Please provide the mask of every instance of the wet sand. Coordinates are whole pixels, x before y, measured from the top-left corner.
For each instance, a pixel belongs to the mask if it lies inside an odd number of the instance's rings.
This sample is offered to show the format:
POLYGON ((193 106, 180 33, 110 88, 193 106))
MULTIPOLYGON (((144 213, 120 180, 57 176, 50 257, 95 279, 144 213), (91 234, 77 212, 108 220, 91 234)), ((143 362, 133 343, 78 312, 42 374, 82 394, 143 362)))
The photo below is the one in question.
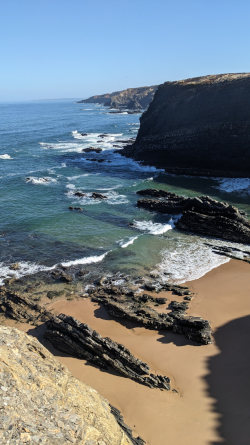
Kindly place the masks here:
MULTIPOLYGON (((168 332, 160 332, 150 331, 143 328, 129 328, 111 319, 105 311, 87 299, 81 299, 70 301, 57 301, 47 306, 56 313, 62 312, 73 316, 95 329, 103 336, 108 336, 114 340, 125 345, 134 355, 147 362, 156 372, 169 376, 172 381, 172 387, 177 389, 178 393, 151 389, 124 378, 101 371, 91 366, 87 365, 85 361, 61 355, 53 350, 59 360, 67 366, 76 377, 95 388, 115 406, 120 409, 127 424, 150 445, 217 445, 221 444, 234 445, 249 445, 250 429, 250 386, 248 382, 250 373, 250 265, 240 261, 233 260, 209 272, 201 279, 186 283, 196 294, 190 305, 190 314, 201 316, 209 320, 213 328, 215 343, 207 346, 198 346, 187 341, 182 336, 168 332)), ((171 299, 176 299, 168 293, 160 293, 171 299)))

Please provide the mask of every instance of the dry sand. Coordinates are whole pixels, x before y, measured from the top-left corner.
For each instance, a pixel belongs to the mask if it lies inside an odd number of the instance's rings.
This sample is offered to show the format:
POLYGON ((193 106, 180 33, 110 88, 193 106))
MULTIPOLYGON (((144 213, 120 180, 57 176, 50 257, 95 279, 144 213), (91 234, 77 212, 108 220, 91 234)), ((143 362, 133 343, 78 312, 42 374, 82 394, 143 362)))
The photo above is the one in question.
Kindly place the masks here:
POLYGON ((186 283, 196 294, 190 306, 190 314, 202 316, 210 321, 213 329, 215 343, 207 346, 190 345, 182 336, 166 332, 159 333, 141 328, 130 329, 113 320, 97 305, 88 300, 58 301, 48 306, 57 313, 61 312, 71 315, 88 324, 102 335, 107 336, 129 348, 134 355, 145 361, 157 372, 171 377, 173 387, 177 389, 178 393, 150 389, 127 379, 101 371, 87 364, 82 360, 58 355, 58 359, 67 366, 76 377, 94 387, 122 412, 126 422, 130 426, 150 445, 215 445, 219 444, 236 445, 250 445, 250 386, 249 382, 250 368, 250 264, 233 260, 208 273, 200 279, 186 283))

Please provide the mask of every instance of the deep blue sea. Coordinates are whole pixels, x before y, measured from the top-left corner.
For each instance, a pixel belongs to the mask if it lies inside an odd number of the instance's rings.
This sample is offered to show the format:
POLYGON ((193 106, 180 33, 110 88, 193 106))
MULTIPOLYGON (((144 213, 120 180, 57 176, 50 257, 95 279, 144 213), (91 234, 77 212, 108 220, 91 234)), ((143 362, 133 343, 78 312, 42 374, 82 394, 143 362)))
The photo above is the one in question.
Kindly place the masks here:
POLYGON ((159 215, 136 208, 136 191, 142 188, 155 187, 191 196, 209 194, 216 198, 229 201, 250 213, 250 179, 197 178, 169 175, 152 167, 143 166, 116 153, 128 138, 136 137, 139 126, 139 114, 112 114, 107 108, 97 105, 76 103, 72 100, 62 101, 45 101, 25 103, 0 104, 0 215, 0 283, 6 277, 14 274, 20 276, 49 268, 61 263, 67 266, 74 264, 96 264, 105 271, 126 273, 134 277, 144 274, 158 274, 164 279, 180 282, 196 278, 229 259, 213 253, 204 243, 207 239, 179 233, 174 227, 174 220, 166 215, 159 215), (98 147, 102 149, 101 153, 82 153, 83 148, 98 147), (103 200, 91 198, 93 192, 103 193, 107 198, 103 200), (8 267, 17 262, 22 268, 15 272, 8 267), (68 210, 70 206, 83 207, 82 212, 68 210), (75 191, 85 192, 85 197, 74 196, 75 191))

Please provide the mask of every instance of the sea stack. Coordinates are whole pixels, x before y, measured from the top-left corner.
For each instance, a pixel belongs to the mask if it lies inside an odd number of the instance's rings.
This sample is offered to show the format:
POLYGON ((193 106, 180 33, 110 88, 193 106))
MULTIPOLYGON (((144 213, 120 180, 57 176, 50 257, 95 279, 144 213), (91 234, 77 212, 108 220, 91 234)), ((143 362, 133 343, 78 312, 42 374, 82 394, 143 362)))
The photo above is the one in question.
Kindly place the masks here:
POLYGON ((159 87, 147 111, 141 116, 140 127, 135 143, 123 149, 123 154, 146 163, 158 166, 171 172, 183 174, 229 176, 250 176, 250 72, 241 74, 223 74, 192 78, 173 82, 166 82, 159 87))

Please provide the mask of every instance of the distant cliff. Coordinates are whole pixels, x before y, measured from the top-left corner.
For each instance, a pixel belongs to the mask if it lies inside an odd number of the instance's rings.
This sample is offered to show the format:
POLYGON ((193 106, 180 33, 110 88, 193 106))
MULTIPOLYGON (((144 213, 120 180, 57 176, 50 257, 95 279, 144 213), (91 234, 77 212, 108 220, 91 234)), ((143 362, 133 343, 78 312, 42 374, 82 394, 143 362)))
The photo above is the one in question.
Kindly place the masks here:
POLYGON ((115 92, 106 94, 93 96, 87 99, 79 101, 78 103, 96 103, 111 107, 111 108, 137 110, 146 109, 152 100, 155 92, 158 87, 156 84, 156 86, 133 88, 129 88, 125 90, 115 92))
POLYGON ((119 425, 121 419, 116 420, 113 413, 119 417, 119 412, 110 406, 108 402, 93 389, 74 378, 67 369, 58 362, 36 339, 16 329, 0 326, 0 373, 1 377, 0 392, 0 444, 30 444, 59 445, 75 443, 81 445, 93 444, 112 445, 131 445, 136 442, 131 441, 119 425))
POLYGON ((228 176, 250 176, 250 73, 243 74, 230 74, 214 75, 164 83, 160 85, 147 111, 141 116, 140 127, 135 143, 123 150, 123 154, 148 163, 165 168, 176 173, 183 173, 228 176))

